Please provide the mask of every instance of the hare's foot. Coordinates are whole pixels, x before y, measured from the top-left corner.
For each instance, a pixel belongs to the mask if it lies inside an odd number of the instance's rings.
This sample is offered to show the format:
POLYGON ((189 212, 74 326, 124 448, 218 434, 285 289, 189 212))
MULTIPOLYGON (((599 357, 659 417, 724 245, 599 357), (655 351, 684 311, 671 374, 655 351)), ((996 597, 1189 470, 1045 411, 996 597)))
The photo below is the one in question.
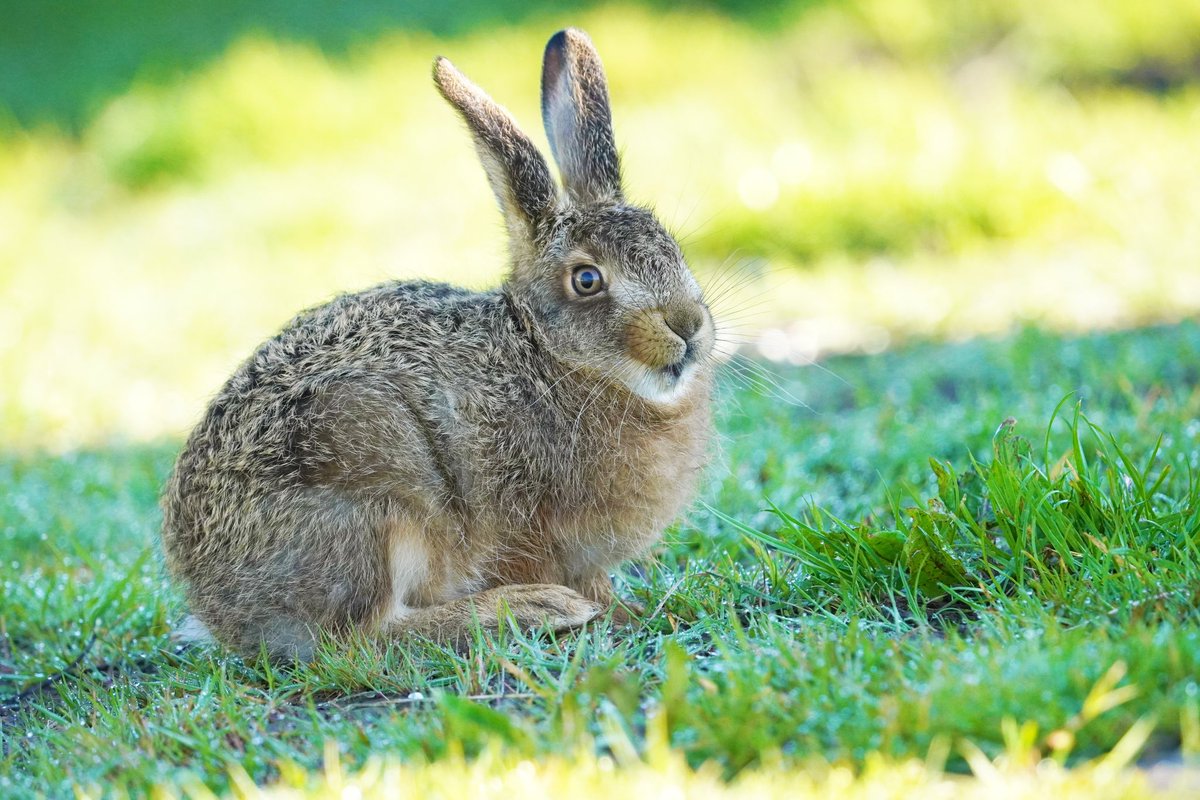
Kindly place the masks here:
POLYGON ((506 610, 523 630, 534 630, 544 627, 557 632, 579 627, 603 613, 603 606, 568 587, 554 584, 512 584, 483 591, 441 605, 410 610, 384 622, 384 633, 389 636, 399 636, 410 633, 416 633, 437 641, 458 646, 468 641, 475 624, 486 630, 496 631, 506 610))
POLYGON ((576 587, 580 594, 607 609, 611 609, 611 619, 614 626, 625 626, 634 624, 636 620, 644 615, 645 611, 644 607, 637 603, 620 597, 614 592, 611 579, 606 572, 599 572, 584 580, 576 587))

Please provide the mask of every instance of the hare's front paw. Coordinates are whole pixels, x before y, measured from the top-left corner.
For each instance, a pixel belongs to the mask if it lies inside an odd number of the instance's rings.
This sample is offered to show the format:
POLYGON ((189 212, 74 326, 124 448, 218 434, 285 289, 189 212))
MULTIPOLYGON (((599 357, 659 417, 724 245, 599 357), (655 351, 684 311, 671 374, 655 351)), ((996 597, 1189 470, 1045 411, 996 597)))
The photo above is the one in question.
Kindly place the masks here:
POLYGON ((509 612, 524 630, 545 626, 555 631, 562 631, 580 626, 600 615, 604 609, 601 605, 564 586, 552 584, 506 585, 491 591, 497 594, 496 600, 506 605, 509 612))

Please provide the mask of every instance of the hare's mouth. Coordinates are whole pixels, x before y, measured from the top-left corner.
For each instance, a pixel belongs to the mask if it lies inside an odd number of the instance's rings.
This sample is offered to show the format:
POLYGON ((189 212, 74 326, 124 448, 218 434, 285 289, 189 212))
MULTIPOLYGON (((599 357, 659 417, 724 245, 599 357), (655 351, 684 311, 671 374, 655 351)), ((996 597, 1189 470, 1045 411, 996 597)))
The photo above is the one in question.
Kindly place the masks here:
POLYGON ((682 355, 675 361, 660 368, 662 373, 672 379, 677 381, 681 379, 686 369, 698 360, 698 351, 696 339, 691 339, 687 341, 685 349, 682 355))
POLYGON ((640 397, 656 404, 669 405, 682 397, 690 385, 696 369, 694 361, 684 358, 666 366, 656 368, 637 363, 632 375, 622 381, 628 388, 640 397))
POLYGON ((700 342, 695 338, 691 338, 686 341, 685 350, 680 358, 675 362, 665 368, 676 371, 678 377, 687 366, 694 364, 702 359, 700 342))

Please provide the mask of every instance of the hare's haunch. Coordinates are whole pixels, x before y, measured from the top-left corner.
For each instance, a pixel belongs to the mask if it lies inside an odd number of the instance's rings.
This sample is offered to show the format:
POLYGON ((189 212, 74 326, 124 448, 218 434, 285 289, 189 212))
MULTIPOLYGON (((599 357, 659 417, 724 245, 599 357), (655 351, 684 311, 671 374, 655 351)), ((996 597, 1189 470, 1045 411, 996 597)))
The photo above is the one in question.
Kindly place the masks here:
POLYGON ((541 110, 562 181, 560 191, 544 158, 507 112, 442 58, 434 64, 434 81, 469 127, 509 231, 511 267, 501 288, 484 294, 426 282, 392 282, 304 312, 253 354, 226 383, 193 431, 165 489, 163 545, 169 571, 185 588, 195 620, 186 627, 247 653, 265 646, 274 656, 307 658, 320 635, 356 628, 385 638, 412 632, 461 643, 476 623, 494 627, 506 612, 523 626, 565 629, 585 623, 615 602, 607 570, 647 549, 691 497, 709 443, 713 320, 675 241, 648 211, 624 201, 603 67, 587 35, 571 28, 552 37, 544 56, 541 110))

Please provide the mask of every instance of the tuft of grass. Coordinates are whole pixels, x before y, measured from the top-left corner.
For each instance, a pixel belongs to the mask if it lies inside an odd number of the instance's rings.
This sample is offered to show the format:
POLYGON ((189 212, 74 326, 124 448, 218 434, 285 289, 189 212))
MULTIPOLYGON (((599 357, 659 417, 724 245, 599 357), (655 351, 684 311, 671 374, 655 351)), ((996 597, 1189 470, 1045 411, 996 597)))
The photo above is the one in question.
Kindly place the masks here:
POLYGON ((1129 453, 1118 440, 1087 419, 1076 404, 1062 452, 1051 453, 1054 419, 1046 431, 1041 459, 1034 459, 1032 443, 1015 432, 1016 419, 1003 420, 993 437, 991 461, 981 463, 972 458, 961 472, 948 462, 930 457, 937 495, 906 507, 894 498, 889 510, 892 526, 869 521, 853 524, 816 507, 798 517, 779 507, 771 508, 782 524, 771 533, 753 529, 714 508, 710 511, 727 523, 798 563, 801 571, 786 582, 789 590, 809 603, 836 613, 878 614, 885 598, 903 595, 911 608, 927 608, 930 601, 944 600, 946 607, 978 614, 988 611, 1019 613, 1012 601, 1063 609, 1065 615, 1170 613, 1166 609, 1191 609, 1200 604, 1200 588, 1190 579, 1200 571, 1200 474, 1187 462, 1182 473, 1172 461, 1159 459, 1164 435, 1143 455, 1129 453))

